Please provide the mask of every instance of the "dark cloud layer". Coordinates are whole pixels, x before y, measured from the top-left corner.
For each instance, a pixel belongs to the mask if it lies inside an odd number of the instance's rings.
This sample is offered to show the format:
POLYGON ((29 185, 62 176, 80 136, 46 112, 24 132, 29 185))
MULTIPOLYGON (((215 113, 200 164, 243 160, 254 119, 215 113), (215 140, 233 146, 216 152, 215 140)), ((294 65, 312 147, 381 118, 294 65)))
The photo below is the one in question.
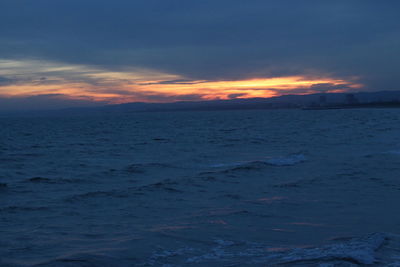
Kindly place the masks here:
POLYGON ((0 76, 0 86, 2 86, 12 84, 16 81, 15 80, 5 77, 0 76))
POLYGON ((194 1, 172 0, 58 0, 1 0, 0 5, 0 58, 35 58, 82 64, 95 65, 115 71, 131 67, 144 67, 181 75, 190 79, 234 79, 288 75, 318 75, 327 74, 342 78, 359 77, 369 90, 398 89, 397 81, 400 58, 400 1, 394 0, 379 1, 373 0, 338 0, 332 1, 310 0, 212 0, 194 1))

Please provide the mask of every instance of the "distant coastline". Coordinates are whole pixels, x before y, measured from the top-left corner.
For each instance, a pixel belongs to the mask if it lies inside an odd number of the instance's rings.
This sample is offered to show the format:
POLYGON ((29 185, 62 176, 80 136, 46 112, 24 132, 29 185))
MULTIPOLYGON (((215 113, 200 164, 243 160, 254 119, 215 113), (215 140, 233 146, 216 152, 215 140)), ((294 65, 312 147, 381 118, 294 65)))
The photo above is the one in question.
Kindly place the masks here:
POLYGON ((323 93, 303 95, 285 95, 269 98, 252 98, 246 99, 238 98, 223 100, 189 101, 183 101, 164 103, 156 103, 138 102, 108 105, 93 107, 78 107, 58 109, 17 110, 13 111, 5 110, 0 110, 0 116, 37 116, 79 115, 103 113, 111 113, 154 112, 198 111, 213 111, 236 110, 275 110, 284 109, 317 110, 349 109, 368 108, 400 108, 400 91, 377 91, 375 92, 335 93, 323 93))
POLYGON ((374 102, 368 103, 348 104, 335 105, 317 106, 312 106, 302 107, 303 110, 320 110, 341 109, 347 109, 368 108, 400 108, 400 101, 394 101, 392 102, 374 102))

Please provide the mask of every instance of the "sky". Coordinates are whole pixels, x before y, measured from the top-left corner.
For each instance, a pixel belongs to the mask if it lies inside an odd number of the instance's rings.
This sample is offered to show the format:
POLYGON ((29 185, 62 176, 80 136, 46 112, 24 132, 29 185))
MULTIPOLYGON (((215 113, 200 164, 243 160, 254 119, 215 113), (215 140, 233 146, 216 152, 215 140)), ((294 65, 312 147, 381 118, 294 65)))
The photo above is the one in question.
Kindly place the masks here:
POLYGON ((58 108, 80 106, 92 106, 131 102, 171 102, 176 101, 268 97, 290 94, 304 94, 326 92, 343 92, 397 90, 400 65, 400 1, 396 0, 246 0, 112 0, 0 0, 0 110, 58 108))

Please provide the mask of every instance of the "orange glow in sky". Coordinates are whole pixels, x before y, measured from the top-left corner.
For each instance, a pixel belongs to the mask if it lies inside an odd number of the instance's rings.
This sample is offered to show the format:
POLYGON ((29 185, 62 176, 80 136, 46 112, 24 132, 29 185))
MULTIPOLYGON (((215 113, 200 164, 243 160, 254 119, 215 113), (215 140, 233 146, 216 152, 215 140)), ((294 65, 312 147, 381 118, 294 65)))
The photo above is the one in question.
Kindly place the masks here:
POLYGON ((151 84, 149 85, 143 84, 140 89, 156 94, 175 95, 177 96, 185 94, 201 95, 203 99, 227 99, 231 98, 230 96, 235 95, 239 98, 270 97, 281 95, 280 91, 286 92, 291 90, 312 88, 310 87, 323 84, 328 84, 332 86, 340 86, 341 85, 349 87, 358 88, 359 85, 350 83, 339 79, 317 79, 307 78, 300 76, 291 76, 287 77, 263 78, 233 81, 197 81, 187 84, 151 84))
POLYGON ((224 80, 220 81, 198 80, 189 80, 182 76, 144 69, 137 69, 121 72, 112 72, 92 67, 77 65, 70 65, 48 62, 24 61, 10 61, 0 60, 0 75, 13 78, 17 77, 16 82, 0 85, 0 97, 21 97, 41 95, 60 95, 60 97, 75 99, 83 99, 95 101, 105 101, 111 103, 121 103, 138 101, 151 102, 164 102, 185 99, 207 100, 216 99, 271 97, 289 93, 300 94, 315 93, 318 86, 328 87, 327 92, 338 92, 361 87, 359 84, 344 80, 326 77, 315 78, 303 76, 295 76, 264 78, 258 78, 242 80, 224 80))

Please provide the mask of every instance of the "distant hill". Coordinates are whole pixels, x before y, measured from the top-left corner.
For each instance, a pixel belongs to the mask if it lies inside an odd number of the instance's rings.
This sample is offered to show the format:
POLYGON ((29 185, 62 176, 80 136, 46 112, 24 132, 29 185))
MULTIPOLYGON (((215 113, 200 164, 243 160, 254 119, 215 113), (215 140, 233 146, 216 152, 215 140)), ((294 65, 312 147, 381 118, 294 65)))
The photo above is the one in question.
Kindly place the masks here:
POLYGON ((367 103, 371 106, 377 106, 376 103, 400 103, 400 91, 382 91, 378 92, 337 93, 324 93, 305 95, 285 95, 277 97, 267 98, 234 99, 228 100, 194 101, 184 101, 169 103, 130 103, 114 105, 110 105, 98 108, 91 108, 91 109, 122 112, 180 111, 189 110, 210 110, 249 109, 272 109, 295 108, 300 108, 320 106, 323 107, 348 105, 355 106, 359 105, 364 107, 367 103))
MULTIPOLYGON (((384 107, 400 107, 400 91, 382 91, 378 92, 337 93, 323 93, 304 95, 285 95, 277 97, 267 98, 236 99, 226 100, 196 101, 183 101, 168 103, 148 103, 138 102, 97 107, 71 108, 66 109, 29 112, 29 113, 24 112, 14 113, 14 115, 53 115, 74 114, 85 115, 83 114, 104 113, 154 112, 159 111, 197 111, 220 110, 239 110, 262 109, 320 109, 329 108, 384 107)), ((8 116, 9 114, 2 114, 8 116)))

